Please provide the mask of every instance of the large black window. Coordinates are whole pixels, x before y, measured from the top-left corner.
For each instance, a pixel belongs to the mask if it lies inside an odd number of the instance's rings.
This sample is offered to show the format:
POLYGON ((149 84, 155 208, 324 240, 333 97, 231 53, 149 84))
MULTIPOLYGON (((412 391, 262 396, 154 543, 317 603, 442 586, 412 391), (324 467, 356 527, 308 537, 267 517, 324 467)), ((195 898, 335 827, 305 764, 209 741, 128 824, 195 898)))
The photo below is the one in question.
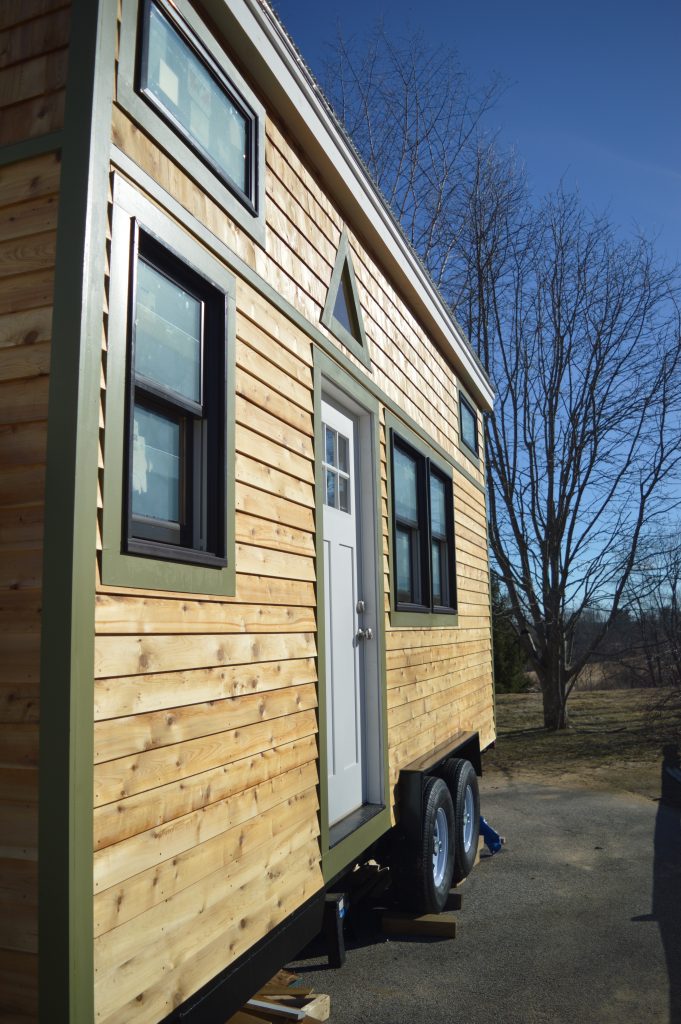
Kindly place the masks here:
POLYGON ((452 613, 456 610, 452 479, 422 453, 410 445, 393 430, 391 436, 391 454, 394 604, 397 611, 452 613))
POLYGON ((129 337, 128 440, 126 511, 127 551, 200 564, 225 565, 224 505, 225 493, 226 298, 222 291, 197 273, 153 238, 140 230, 135 231, 129 337))
POLYGON ((141 43, 138 60, 137 87, 140 93, 183 139, 188 146, 204 161, 247 206, 255 210, 258 200, 256 193, 256 114, 190 28, 165 0, 143 0, 141 43))

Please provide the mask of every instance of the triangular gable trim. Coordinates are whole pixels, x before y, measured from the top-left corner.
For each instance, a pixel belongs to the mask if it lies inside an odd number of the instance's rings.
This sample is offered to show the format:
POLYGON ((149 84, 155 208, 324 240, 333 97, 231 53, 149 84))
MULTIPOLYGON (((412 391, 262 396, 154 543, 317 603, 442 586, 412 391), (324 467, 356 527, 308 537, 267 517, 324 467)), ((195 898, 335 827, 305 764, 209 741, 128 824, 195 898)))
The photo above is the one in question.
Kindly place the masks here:
POLYGON ((368 368, 372 367, 366 338, 347 232, 345 229, 341 237, 331 280, 321 320, 330 332, 368 368), (334 315, 340 291, 343 287, 344 276, 347 283, 345 295, 350 321, 354 320, 358 328, 355 335, 334 315))

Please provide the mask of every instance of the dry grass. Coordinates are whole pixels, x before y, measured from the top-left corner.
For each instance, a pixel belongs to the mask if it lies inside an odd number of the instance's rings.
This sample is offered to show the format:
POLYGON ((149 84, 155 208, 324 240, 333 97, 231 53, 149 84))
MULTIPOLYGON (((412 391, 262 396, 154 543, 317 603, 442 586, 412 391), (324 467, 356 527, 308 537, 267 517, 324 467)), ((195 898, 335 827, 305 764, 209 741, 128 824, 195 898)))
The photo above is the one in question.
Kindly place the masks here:
POLYGON ((568 706, 572 726, 563 733, 547 733, 543 728, 541 695, 537 693, 497 695, 497 748, 485 754, 485 768, 513 777, 539 775, 553 782, 580 783, 635 793, 652 798, 659 795, 662 747, 669 743, 681 744, 681 703, 678 693, 646 690, 611 690, 573 693, 568 706))

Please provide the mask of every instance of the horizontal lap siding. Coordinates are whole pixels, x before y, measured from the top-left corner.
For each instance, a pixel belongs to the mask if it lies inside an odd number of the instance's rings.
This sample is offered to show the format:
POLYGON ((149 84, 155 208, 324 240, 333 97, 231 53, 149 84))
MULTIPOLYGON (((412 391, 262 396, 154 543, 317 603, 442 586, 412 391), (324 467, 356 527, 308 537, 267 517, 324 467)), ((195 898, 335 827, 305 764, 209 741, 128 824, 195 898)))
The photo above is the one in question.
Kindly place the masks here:
MULTIPOLYGON (((454 473, 457 576, 459 615, 456 629, 391 629, 387 613, 388 738, 391 786, 397 781, 399 769, 460 730, 478 730, 484 746, 494 739, 489 599, 484 494, 459 472, 454 473), (408 679, 401 661, 411 666, 408 679)), ((463 456, 458 447, 458 418, 455 372, 429 339, 356 236, 351 233, 353 259, 376 383, 439 444, 453 454, 480 485, 484 478, 478 466, 463 456)), ((267 131, 268 197, 275 213, 268 212, 268 224, 277 236, 277 253, 286 243, 329 284, 343 220, 275 124, 269 122, 267 131)), ((388 522, 385 503, 384 542, 386 606, 389 610, 388 522)), ((386 497, 385 441, 383 440, 382 493, 386 497)))
MULTIPOLYGON (((312 361, 311 344, 242 281, 237 281, 235 483, 236 592, 233 599, 137 591, 98 584, 96 600, 94 764, 94 903, 96 1016, 101 1022, 157 1021, 254 944, 321 887, 317 788, 318 776, 312 361)), ((179 196, 201 203, 186 181, 179 196)))
MULTIPOLYGON (((236 475, 236 593, 233 599, 127 590, 98 583, 96 618, 94 817, 94 908, 97 1021, 156 1021, 249 947, 321 886, 317 813, 317 625, 315 553, 312 346, 308 337, 241 279, 237 278, 236 475)), ((455 372, 421 327, 352 229, 273 120, 266 124, 266 247, 255 242, 114 104, 111 138, 120 148, 333 343, 320 321, 342 231, 347 225, 376 384, 481 483, 482 469, 459 454, 455 372)), ((455 479, 459 605, 459 626, 445 630, 391 629, 388 613, 386 666, 391 782, 401 767, 460 728, 478 728, 485 743, 493 738, 484 497, 457 472, 455 479)), ((386 608, 388 595, 387 508, 385 442, 382 437, 386 608)), ((351 351, 344 354, 363 372, 351 351)))
POLYGON ((63 127, 68 42, 70 22, 69 4, 55 0, 51 3, 18 5, 6 0, 0 18, 0 145, 6 145, 59 130, 63 127))
MULTIPOLYGON (((484 494, 460 472, 454 475, 458 606, 458 626, 454 629, 390 629, 390 615, 386 614, 387 640, 388 736, 391 787, 396 783, 400 768, 460 731, 478 730, 483 746, 494 739, 488 568, 484 494)), ((454 456, 480 485, 484 478, 479 467, 463 455, 458 447, 458 415, 455 371, 430 340, 356 235, 350 232, 353 261, 376 383, 440 445, 454 456)), ((342 230, 343 219, 275 123, 267 124, 268 251, 282 267, 300 260, 314 272, 305 276, 306 301, 323 307, 342 230), (319 279, 324 286, 319 294, 319 279)), ((389 610, 388 528, 385 454, 387 438, 383 436, 381 477, 385 515, 383 523, 386 606, 389 610)))
MULTIPOLYGON (((0 167, 0 557, 0 630, 3 636, 0 667, 0 1016, 18 1015, 25 1021, 37 1019, 38 881, 38 771, 41 599, 45 469, 53 287, 60 165, 57 153, 52 153, 0 167)), ((0 146, 12 144, 62 128, 69 20, 68 3, 6 0, 0 11, 0 146)))

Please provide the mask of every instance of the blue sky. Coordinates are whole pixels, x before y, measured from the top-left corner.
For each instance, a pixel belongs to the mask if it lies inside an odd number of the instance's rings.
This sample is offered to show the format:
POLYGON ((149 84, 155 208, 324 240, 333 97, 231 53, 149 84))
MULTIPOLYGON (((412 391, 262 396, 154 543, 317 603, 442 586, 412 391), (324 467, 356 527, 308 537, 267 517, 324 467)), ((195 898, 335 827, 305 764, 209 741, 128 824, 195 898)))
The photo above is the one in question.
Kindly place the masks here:
POLYGON ((402 35, 421 28, 429 41, 455 49, 476 82, 485 82, 494 71, 500 73, 510 85, 486 123, 492 129, 500 129, 502 140, 517 147, 536 193, 552 190, 562 178, 568 188, 578 185, 585 205, 598 212, 608 207, 611 218, 625 235, 640 226, 647 235, 657 234, 659 251, 672 260, 681 260, 681 0, 621 0, 572 0, 571 4, 545 0, 488 0, 483 4, 422 0, 418 4, 404 0, 346 0, 343 4, 325 0, 274 0, 277 11, 313 71, 318 74, 340 18, 344 34, 361 35, 381 17, 402 35))

